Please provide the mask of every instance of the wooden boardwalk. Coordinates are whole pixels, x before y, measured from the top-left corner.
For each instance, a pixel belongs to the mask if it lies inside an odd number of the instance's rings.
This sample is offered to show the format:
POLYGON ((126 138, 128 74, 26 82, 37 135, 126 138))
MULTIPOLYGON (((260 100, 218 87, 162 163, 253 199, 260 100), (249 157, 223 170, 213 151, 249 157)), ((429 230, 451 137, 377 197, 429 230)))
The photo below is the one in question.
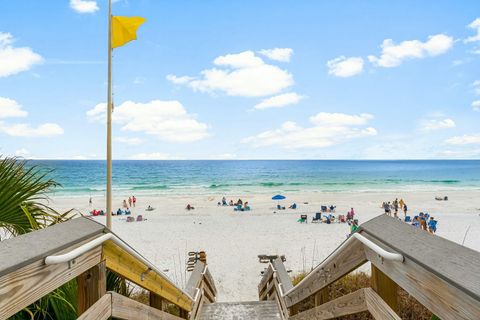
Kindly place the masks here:
POLYGON ((140 254, 102 225, 86 218, 79 218, 41 230, 0 242, 0 320, 6 319, 67 282, 76 279, 78 286, 77 312, 80 319, 107 319, 112 317, 122 319, 187 319, 196 320, 285 319, 298 320, 329 319, 367 311, 376 319, 399 320, 398 292, 400 287, 442 320, 480 320, 480 253, 408 225, 396 219, 382 215, 362 224, 356 233, 343 243, 299 283, 294 286, 281 258, 271 261, 258 286, 259 301, 222 303, 216 302, 217 290, 208 265, 199 261, 195 265, 185 288, 180 288, 140 254), (329 286, 365 263, 371 264, 371 285, 334 299, 329 299, 329 286), (113 271, 128 281, 149 292, 149 306, 113 292, 106 292, 106 269, 113 271))

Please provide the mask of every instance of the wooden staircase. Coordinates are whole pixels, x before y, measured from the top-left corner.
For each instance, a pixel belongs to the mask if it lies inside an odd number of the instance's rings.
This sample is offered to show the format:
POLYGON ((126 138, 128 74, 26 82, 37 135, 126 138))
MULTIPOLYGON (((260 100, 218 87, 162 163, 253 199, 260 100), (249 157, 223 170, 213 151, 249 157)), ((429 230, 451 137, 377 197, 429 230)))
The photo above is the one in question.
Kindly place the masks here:
POLYGON ((4 320, 71 280, 77 281, 77 314, 81 320, 106 319, 191 320, 238 320, 242 319, 325 320, 368 311, 376 320, 400 320, 398 300, 400 287, 442 320, 480 320, 480 253, 410 226, 384 214, 365 223, 302 280, 294 286, 281 258, 271 261, 258 286, 259 301, 218 303, 215 283, 207 264, 198 260, 184 289, 180 288, 159 269, 104 226, 86 218, 80 218, 0 242, 0 320, 4 320), (371 265, 371 285, 336 297, 331 296, 331 285, 367 262, 371 265), (149 306, 114 292, 106 292, 106 269, 149 292, 149 306))
POLYGON ((258 301, 238 302, 218 303, 208 304, 203 306, 199 319, 200 320, 238 320, 242 319, 259 320, 280 320, 281 318, 280 311, 275 301, 258 301))

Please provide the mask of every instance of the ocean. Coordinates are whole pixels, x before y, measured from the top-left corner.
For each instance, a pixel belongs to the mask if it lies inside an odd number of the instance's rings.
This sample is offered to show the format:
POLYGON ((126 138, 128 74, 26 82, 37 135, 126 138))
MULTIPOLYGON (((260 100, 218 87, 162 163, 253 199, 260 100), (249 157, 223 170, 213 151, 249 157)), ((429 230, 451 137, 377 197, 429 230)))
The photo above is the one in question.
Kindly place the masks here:
MULTIPOLYGON (((480 189, 480 160, 441 160, 375 161, 313 160, 264 160, 232 161, 208 160, 176 161, 139 161, 119 160, 113 162, 113 189, 115 195, 177 195, 186 194, 195 195, 204 194, 217 195, 233 193, 237 194, 264 193, 268 194, 305 191, 320 192, 343 192, 347 191, 364 192, 414 190, 422 191, 480 189)), ((52 196, 89 196, 104 195, 106 174, 105 161, 67 160, 33 160, 28 163, 53 171, 48 175, 63 186, 55 189, 52 196)))

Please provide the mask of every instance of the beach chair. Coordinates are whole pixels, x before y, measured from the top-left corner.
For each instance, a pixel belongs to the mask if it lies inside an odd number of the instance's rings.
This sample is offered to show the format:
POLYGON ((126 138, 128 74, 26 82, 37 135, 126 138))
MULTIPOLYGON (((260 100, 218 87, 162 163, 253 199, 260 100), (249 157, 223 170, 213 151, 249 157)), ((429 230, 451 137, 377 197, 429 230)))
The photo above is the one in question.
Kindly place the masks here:
POLYGON ((339 215, 338 218, 339 222, 344 223, 346 222, 346 218, 345 215, 339 215))
POLYGON ((126 222, 134 222, 135 220, 132 216, 128 216, 130 217, 127 217, 126 222))
POLYGON ((136 219, 137 222, 139 222, 143 221, 143 216, 142 215, 138 215, 136 219))
POLYGON ((327 206, 323 206, 322 204, 321 208, 321 212, 326 213, 328 210, 327 206))
POLYGON ((244 211, 250 211, 251 210, 250 206, 247 205, 244 209, 244 211))
POLYGON ((312 217, 312 223, 318 223, 322 222, 321 217, 321 212, 316 212, 314 217, 312 217))
POLYGON ((307 223, 307 219, 308 219, 307 215, 300 215, 300 219, 297 220, 297 222, 303 223, 307 223))
POLYGON ((405 222, 411 222, 411 217, 409 216, 405 216, 405 222))
POLYGON ((238 206, 234 207, 234 211, 243 211, 242 208, 242 206, 240 205, 236 205, 238 206))
POLYGON ((285 210, 285 209, 284 205, 283 207, 278 204, 277 207, 278 210, 285 210))
POLYGON ((288 208, 292 209, 296 209, 297 207, 296 203, 294 203, 288 208))

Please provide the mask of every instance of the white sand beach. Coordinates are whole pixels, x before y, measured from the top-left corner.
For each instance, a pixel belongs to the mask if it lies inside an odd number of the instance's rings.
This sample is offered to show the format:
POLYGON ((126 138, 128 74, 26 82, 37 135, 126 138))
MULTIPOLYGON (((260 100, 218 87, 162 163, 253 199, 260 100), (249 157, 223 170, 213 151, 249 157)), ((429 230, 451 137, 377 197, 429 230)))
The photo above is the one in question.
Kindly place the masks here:
MULTIPOLYGON (((349 228, 347 224, 310 224, 314 212, 320 211, 320 205, 337 205, 336 213, 345 214, 351 207, 355 208, 360 224, 382 213, 381 202, 403 198, 408 205, 410 215, 423 211, 428 212, 438 220, 437 235, 461 244, 468 227, 469 229, 464 245, 480 252, 480 198, 477 191, 450 191, 446 194, 430 192, 404 192, 399 193, 307 193, 285 194, 287 199, 280 203, 286 206, 296 201, 298 209, 275 210, 276 203, 266 194, 248 195, 234 194, 226 195, 227 199, 248 201, 253 210, 246 212, 234 212, 232 207, 217 206, 217 202, 221 200, 222 194, 190 197, 154 196, 137 197, 137 206, 133 209, 133 216, 143 215, 148 221, 127 223, 125 216, 113 216, 113 231, 146 257, 162 269, 168 269, 167 274, 181 286, 185 284, 184 262, 187 251, 206 251, 208 263, 219 292, 218 301, 257 300, 257 284, 261 277, 260 273, 266 265, 258 262, 257 254, 278 254, 286 256, 286 266, 294 273, 306 270, 319 263, 346 238, 349 228), (300 214, 309 214, 308 224, 301 224, 296 221, 300 214), (435 201, 434 196, 448 195, 449 201, 435 201), (190 202, 196 209, 188 212, 184 207, 190 202), (144 210, 149 204, 156 209, 150 212, 144 210)), ((94 208, 104 209, 104 197, 93 198, 93 206, 89 207, 88 198, 75 198, 57 197, 53 199, 53 207, 62 210, 74 207, 84 214, 94 208)), ((114 208, 121 207, 123 198, 115 197, 114 208)), ((105 223, 105 217, 93 217, 99 223, 105 223)))

